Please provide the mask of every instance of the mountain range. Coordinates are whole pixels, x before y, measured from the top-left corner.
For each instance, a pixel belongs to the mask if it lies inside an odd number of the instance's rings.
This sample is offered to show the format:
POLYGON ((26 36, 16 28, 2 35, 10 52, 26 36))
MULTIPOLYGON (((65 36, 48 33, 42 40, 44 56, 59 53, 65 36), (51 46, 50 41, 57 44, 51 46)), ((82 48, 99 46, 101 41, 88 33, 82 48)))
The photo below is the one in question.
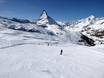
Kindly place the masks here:
POLYGON ((32 21, 25 19, 10 18, 0 17, 0 39, 2 44, 5 45, 4 42, 5 40, 5 43, 11 43, 7 45, 14 44, 15 40, 17 42, 20 44, 22 44, 19 42, 26 43, 28 42, 26 41, 30 41, 32 44, 31 39, 37 40, 35 39, 41 40, 45 40, 47 42, 54 41, 52 42, 63 43, 64 42, 69 43, 67 42, 71 43, 83 45, 93 46, 99 44, 103 44, 104 42, 104 17, 96 17, 92 15, 86 18, 82 19, 72 22, 59 22, 55 21, 52 17, 51 18, 45 10, 43 10, 38 20, 32 21))

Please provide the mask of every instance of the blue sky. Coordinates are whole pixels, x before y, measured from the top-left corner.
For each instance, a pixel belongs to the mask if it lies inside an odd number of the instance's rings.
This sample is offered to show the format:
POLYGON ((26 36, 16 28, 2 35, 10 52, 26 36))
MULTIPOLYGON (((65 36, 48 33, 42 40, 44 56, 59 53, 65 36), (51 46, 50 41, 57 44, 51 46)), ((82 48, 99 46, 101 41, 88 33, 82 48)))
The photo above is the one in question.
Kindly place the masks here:
POLYGON ((104 16, 104 0, 0 0, 0 14, 1 16, 12 17, 22 18, 29 19, 36 19, 38 18, 40 14, 43 9, 47 10, 49 15, 55 19, 58 20, 73 20, 83 18, 91 15, 100 16, 104 16))

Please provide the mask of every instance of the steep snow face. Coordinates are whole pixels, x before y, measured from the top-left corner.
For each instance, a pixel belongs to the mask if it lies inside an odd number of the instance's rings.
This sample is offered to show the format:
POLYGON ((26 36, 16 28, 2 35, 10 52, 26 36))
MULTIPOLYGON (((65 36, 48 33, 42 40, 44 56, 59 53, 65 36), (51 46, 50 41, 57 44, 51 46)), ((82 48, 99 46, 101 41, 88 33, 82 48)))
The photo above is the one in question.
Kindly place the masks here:
POLYGON ((48 23, 48 16, 46 11, 43 11, 39 18, 39 20, 37 22, 38 25, 42 25, 48 23))
POLYGON ((80 32, 87 36, 95 41, 96 44, 102 43, 100 44, 104 43, 104 33, 103 35, 104 31, 104 17, 99 18, 101 17, 90 16, 84 19, 79 20, 75 23, 70 25, 69 27, 65 27, 65 29, 67 29, 71 30, 69 29, 80 32))
POLYGON ((38 25, 42 25, 51 24, 57 24, 57 23, 54 19, 49 16, 48 15, 46 11, 44 9, 43 11, 39 18, 37 22, 38 25))
POLYGON ((84 33, 94 40, 95 40, 96 44, 97 44, 101 43, 100 44, 104 43, 104 18, 96 18, 96 21, 93 23, 83 28, 82 31, 84 33))
POLYGON ((40 19, 47 19, 48 17, 48 15, 46 11, 44 9, 40 17, 40 19))
POLYGON ((37 23, 38 27, 39 26, 43 25, 47 27, 46 28, 44 28, 52 32, 56 35, 59 36, 64 35, 65 32, 63 30, 61 26, 61 25, 58 24, 54 19, 47 15, 49 14, 44 10, 43 10, 42 14, 41 14, 39 19, 38 19, 36 23, 37 23))
MULTIPOLYGON (((102 29, 100 28, 104 29, 102 27, 104 24, 104 18, 102 17, 103 18, 98 18, 92 15, 84 19, 79 20, 75 23, 73 24, 72 28, 78 30, 76 31, 81 31, 88 28, 89 29, 93 28, 96 29, 102 29), (99 26, 98 27, 98 25, 99 25, 99 26), (94 28, 94 26, 95 26, 95 27, 94 28)), ((71 25, 72 25, 72 24, 71 23, 71 25)))
POLYGON ((73 25, 75 30, 80 31, 85 27, 90 25, 94 23, 95 23, 96 17, 92 15, 84 19, 78 20, 78 22, 73 25))

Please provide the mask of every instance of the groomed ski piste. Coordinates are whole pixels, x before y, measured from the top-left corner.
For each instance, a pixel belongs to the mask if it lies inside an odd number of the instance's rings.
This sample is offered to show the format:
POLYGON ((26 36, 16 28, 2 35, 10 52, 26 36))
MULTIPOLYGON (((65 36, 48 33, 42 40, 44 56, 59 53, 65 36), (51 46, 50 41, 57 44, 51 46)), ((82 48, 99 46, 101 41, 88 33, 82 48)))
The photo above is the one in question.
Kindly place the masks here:
POLYGON ((45 43, 47 44, 36 45, 38 44, 30 44, 18 45, 6 48, 0 49, 0 78, 104 78, 104 55, 103 50, 104 52, 104 46, 97 46, 93 47, 81 46, 73 44, 60 44, 62 45, 50 44, 52 45, 45 43), (61 48, 63 51, 62 55, 60 55, 61 48))

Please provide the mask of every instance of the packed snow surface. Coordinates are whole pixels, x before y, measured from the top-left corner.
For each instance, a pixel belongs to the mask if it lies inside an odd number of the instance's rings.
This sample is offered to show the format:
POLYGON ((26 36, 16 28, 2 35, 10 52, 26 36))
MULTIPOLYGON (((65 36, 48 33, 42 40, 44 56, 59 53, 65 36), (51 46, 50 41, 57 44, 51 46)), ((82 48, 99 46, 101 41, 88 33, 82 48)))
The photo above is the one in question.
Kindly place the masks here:
POLYGON ((104 59, 103 47, 99 48, 100 47, 90 47, 80 46, 72 44, 59 44, 55 45, 53 44, 49 45, 45 44, 41 45, 29 44, 25 44, 23 45, 19 45, 6 48, 4 48, 0 49, 0 78, 104 78, 104 59), (63 49, 63 55, 60 55, 60 50, 63 49), (102 48, 103 50, 101 50, 102 48))

